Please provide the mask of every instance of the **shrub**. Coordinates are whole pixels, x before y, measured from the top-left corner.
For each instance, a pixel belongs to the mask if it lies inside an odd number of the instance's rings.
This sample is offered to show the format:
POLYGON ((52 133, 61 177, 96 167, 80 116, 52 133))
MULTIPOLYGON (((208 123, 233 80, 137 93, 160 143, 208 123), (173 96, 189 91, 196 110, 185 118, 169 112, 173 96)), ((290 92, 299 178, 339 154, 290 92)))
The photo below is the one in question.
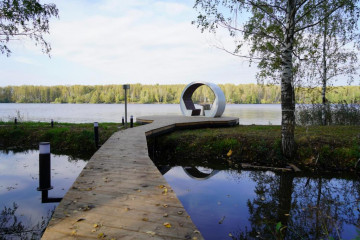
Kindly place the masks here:
POLYGON ((324 123, 327 125, 360 125, 360 108, 359 104, 348 104, 346 102, 339 104, 324 104, 326 105, 318 104, 302 104, 296 106, 295 116, 297 125, 301 125, 305 126, 310 125, 323 125, 324 123))

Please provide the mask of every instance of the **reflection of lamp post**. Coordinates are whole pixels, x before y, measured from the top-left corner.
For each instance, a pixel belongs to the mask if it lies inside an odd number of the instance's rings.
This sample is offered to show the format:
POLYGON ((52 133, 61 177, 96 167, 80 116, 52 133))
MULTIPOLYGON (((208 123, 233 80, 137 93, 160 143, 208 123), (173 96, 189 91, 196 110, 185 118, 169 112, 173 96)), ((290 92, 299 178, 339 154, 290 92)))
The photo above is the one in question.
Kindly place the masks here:
POLYGON ((37 190, 42 192, 42 203, 60 202, 63 198, 49 198, 48 195, 48 190, 50 190, 54 187, 51 186, 51 162, 50 147, 50 143, 48 142, 41 142, 39 145, 39 186, 37 190))
POLYGON ((125 91, 125 98, 124 96, 125 100, 125 128, 127 128, 127 89, 130 89, 130 85, 129 84, 125 84, 124 83, 123 88, 125 91))
POLYGON ((61 198, 49 198, 48 195, 48 190, 44 190, 43 192, 42 190, 42 203, 52 203, 59 202, 63 199, 61 198))

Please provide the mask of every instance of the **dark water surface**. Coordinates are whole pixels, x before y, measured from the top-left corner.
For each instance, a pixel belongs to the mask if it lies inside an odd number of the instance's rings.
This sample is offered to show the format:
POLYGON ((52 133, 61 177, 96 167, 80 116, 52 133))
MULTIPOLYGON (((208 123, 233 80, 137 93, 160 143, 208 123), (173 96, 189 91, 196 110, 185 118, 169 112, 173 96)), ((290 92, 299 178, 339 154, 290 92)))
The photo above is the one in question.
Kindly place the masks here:
POLYGON ((54 188, 48 191, 48 198, 42 198, 42 192, 36 190, 39 185, 39 167, 38 162, 39 156, 39 152, 31 149, 30 151, 17 153, 0 151, 0 239, 38 239, 47 225, 54 210, 58 203, 52 201, 57 198, 62 198, 82 170, 86 163, 84 160, 77 159, 75 160, 65 155, 51 155, 51 184, 54 188))
MULTIPOLYGON (((19 114, 22 119, 26 121, 49 121, 53 119, 58 122, 87 123, 92 122, 121 122, 121 119, 124 115, 124 104, 36 104, 0 103, 0 120, 5 121, 12 120, 19 114)), ((280 104, 227 104, 225 109, 224 116, 240 117, 240 124, 246 125, 250 124, 269 125, 267 124, 280 125, 281 121, 281 109, 280 104)), ((133 115, 134 117, 150 115, 181 115, 180 104, 128 104, 128 116, 133 115)))
POLYGON ((182 203, 196 225, 206 239, 283 239, 328 239, 332 237, 336 239, 354 239, 359 236, 360 218, 359 206, 360 196, 360 183, 358 177, 347 178, 323 176, 308 176, 299 174, 279 173, 267 171, 214 170, 201 167, 186 167, 178 166, 172 167, 158 166, 182 203))

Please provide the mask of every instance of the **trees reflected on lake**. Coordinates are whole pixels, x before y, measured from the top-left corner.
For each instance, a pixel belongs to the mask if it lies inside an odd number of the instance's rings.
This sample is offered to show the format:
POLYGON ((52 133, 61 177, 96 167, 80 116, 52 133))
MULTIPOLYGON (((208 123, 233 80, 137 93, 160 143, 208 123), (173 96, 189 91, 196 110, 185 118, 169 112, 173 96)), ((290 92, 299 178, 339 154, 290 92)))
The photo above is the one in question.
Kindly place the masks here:
POLYGON ((247 205, 250 214, 249 221, 251 225, 250 229, 241 229, 234 235, 236 239, 342 239, 352 239, 360 235, 355 229, 359 230, 360 225, 359 210, 359 194, 360 186, 358 180, 333 179, 320 176, 313 177, 297 176, 288 173, 252 172, 249 176, 257 183, 255 188, 256 198, 248 200, 247 205))
POLYGON ((47 215, 45 218, 44 216, 35 223, 17 212, 19 206, 14 201, 12 206, 6 206, 1 210, 0 217, 0 240, 15 239, 25 239, 23 240, 32 239, 40 239, 45 228, 55 208, 51 210, 49 210, 47 215))
POLYGON ((201 164, 197 167, 177 166, 158 166, 163 172, 164 176, 176 193, 195 224, 206 239, 271 239, 354 239, 360 236, 360 201, 360 184, 356 175, 350 176, 340 176, 310 173, 295 173, 266 171, 224 170, 215 170, 217 174, 210 174, 214 171, 201 164))

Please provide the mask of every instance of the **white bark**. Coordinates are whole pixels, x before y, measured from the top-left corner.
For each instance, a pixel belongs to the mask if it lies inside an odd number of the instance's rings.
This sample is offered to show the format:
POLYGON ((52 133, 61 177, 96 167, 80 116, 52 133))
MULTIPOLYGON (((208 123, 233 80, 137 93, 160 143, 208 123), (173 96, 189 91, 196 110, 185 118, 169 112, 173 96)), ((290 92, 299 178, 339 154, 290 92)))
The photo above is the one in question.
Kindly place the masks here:
POLYGON ((295 99, 293 81, 293 67, 292 62, 294 34, 295 8, 296 4, 296 0, 288 0, 287 12, 286 17, 285 42, 285 46, 282 53, 282 62, 283 66, 281 80, 281 96, 282 118, 282 127, 281 131, 282 141, 282 151, 284 155, 288 158, 293 158, 295 153, 296 147, 294 138, 295 118, 294 112, 295 110, 295 99))

